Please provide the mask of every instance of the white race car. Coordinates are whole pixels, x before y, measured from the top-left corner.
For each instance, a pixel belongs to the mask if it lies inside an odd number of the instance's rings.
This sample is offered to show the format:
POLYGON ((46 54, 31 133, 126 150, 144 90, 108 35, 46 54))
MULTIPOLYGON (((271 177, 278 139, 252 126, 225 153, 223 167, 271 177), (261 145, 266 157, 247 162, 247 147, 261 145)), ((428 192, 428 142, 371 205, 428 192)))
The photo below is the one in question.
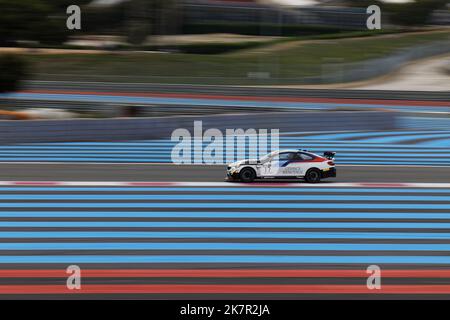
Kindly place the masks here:
POLYGON ((325 152, 323 156, 320 156, 305 150, 279 150, 271 153, 259 159, 248 159, 235 162, 228 165, 227 170, 227 180, 232 181, 251 182, 257 179, 270 178, 274 178, 278 179, 282 178, 295 179, 299 178, 304 180, 309 183, 318 183, 321 179, 331 177, 336 177, 336 169, 334 160, 335 152, 325 152))

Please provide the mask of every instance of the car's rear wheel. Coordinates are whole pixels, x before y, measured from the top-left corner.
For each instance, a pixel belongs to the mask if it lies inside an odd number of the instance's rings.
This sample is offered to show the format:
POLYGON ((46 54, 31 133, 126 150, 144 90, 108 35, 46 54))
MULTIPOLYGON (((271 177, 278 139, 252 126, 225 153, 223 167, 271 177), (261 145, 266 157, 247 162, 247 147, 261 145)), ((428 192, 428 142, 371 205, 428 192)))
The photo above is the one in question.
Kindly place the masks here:
POLYGON ((239 174, 239 177, 241 181, 247 183, 252 182, 254 181, 256 177, 256 173, 253 169, 249 168, 245 168, 241 170, 239 174))
POLYGON ((320 182, 321 178, 321 174, 319 170, 317 169, 311 169, 309 170, 308 170, 305 176, 305 181, 309 183, 316 183, 320 182))

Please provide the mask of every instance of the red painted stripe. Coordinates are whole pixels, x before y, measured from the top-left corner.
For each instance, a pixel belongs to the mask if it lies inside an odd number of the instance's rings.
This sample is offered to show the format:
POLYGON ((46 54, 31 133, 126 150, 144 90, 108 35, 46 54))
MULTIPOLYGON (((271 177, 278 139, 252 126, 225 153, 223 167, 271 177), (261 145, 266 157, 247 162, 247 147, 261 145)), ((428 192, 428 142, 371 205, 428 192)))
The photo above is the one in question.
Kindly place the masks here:
POLYGON ((387 187, 406 187, 410 186, 410 184, 404 183, 358 183, 359 186, 364 187, 382 188, 387 187))
MULTIPOLYGON (((85 278, 187 278, 368 278, 366 270, 290 270, 283 269, 277 270, 255 269, 232 270, 228 269, 128 269, 81 269, 81 276, 85 278)), ((426 269, 424 270, 381 270, 381 276, 385 278, 450 278, 450 269, 438 270, 426 269)), ((0 278, 67 278, 68 276, 64 269, 28 270, 0 270, 0 278)))
MULTIPOLYGON (((293 183, 277 182, 268 182, 264 181, 263 183, 256 182, 248 183, 241 183, 235 184, 240 187, 245 187, 249 185, 252 187, 257 187, 255 188, 262 187, 260 188, 269 187, 289 187, 293 185, 293 183)), ((297 183, 296 187, 298 185, 297 183)), ((300 186, 303 187, 303 186, 304 185, 300 186)))
POLYGON ((64 285, 0 285, 0 294, 109 294, 235 294, 239 293, 244 294, 335 294, 450 294, 450 285, 382 285, 380 289, 369 290, 365 285, 220 285, 216 284, 208 285, 131 285, 124 284, 120 285, 82 285, 80 290, 70 290, 64 285))
POLYGON ((327 159, 319 156, 311 160, 291 160, 290 159, 289 164, 294 163, 313 163, 322 162, 331 161, 327 159))
POLYGON ((403 106, 406 104, 409 106, 422 106, 449 107, 450 103, 447 101, 432 101, 410 100, 369 99, 330 98, 283 97, 269 96, 262 97, 252 96, 235 96, 219 95, 197 94, 169 93, 144 93, 122 92, 109 92, 87 91, 50 90, 25 90, 18 93, 49 94, 58 94, 87 95, 110 96, 146 97, 175 98, 200 99, 240 100, 241 101, 263 101, 286 102, 322 103, 335 103, 380 105, 378 104, 397 106, 403 106))
POLYGON ((166 186, 175 186, 179 185, 177 183, 165 182, 127 182, 129 183, 125 183, 129 186, 166 186))

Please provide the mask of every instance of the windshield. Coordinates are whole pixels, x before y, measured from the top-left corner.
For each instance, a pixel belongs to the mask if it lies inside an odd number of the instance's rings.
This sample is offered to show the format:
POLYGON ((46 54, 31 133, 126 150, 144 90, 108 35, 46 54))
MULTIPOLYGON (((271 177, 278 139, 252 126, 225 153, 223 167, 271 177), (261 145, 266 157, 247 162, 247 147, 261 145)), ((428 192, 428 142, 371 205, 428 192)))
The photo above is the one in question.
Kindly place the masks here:
POLYGON ((272 158, 279 153, 279 151, 275 151, 273 152, 268 154, 259 159, 261 162, 265 162, 272 158))

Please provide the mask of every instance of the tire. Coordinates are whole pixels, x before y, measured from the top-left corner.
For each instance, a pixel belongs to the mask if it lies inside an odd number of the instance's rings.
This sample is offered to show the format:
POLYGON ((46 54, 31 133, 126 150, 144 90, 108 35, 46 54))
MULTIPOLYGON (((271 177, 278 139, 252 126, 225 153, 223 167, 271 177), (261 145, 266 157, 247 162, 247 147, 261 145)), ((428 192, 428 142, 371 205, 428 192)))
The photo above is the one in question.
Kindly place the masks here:
POLYGON ((254 181, 256 177, 256 173, 253 169, 249 168, 245 168, 240 171, 239 176, 240 181, 247 183, 253 182, 254 181))
POLYGON ((317 169, 312 169, 308 170, 305 176, 305 181, 309 183, 319 183, 321 179, 321 174, 319 170, 317 169))

